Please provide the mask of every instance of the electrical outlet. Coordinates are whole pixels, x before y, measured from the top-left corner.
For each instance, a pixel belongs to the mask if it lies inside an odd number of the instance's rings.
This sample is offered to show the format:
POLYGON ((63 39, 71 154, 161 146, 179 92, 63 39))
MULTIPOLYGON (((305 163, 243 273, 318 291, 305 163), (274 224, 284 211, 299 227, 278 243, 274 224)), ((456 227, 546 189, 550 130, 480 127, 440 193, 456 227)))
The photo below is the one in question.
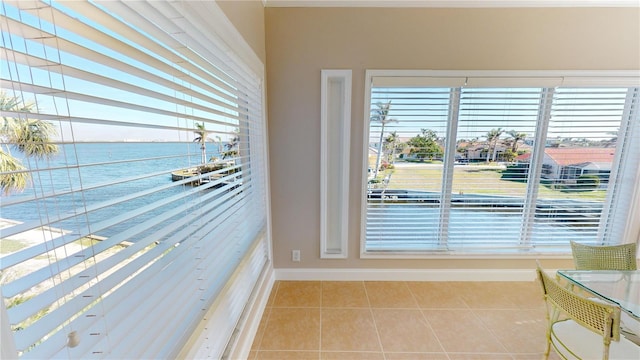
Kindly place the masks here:
POLYGON ((300 262, 300 258, 301 254, 300 255, 300 250, 292 250, 292 261, 296 262, 300 262))

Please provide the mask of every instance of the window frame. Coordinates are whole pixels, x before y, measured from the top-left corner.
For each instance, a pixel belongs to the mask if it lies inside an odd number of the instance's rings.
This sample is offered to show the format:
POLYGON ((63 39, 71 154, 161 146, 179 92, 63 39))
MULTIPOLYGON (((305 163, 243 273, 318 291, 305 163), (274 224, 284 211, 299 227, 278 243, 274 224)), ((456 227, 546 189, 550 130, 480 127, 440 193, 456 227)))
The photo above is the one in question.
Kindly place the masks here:
MULTIPOLYGON (((271 255, 270 204, 268 174, 268 139, 266 131, 266 122, 264 78, 264 66, 216 3, 193 2, 181 4, 158 3, 154 4, 111 2, 105 7, 151 7, 171 14, 171 18, 163 18, 158 11, 155 20, 173 22, 190 28, 186 32, 190 34, 208 34, 202 43, 190 43, 201 53, 221 61, 215 66, 224 66, 245 83, 251 83, 250 89, 254 99, 253 118, 259 119, 258 131, 249 131, 246 118, 241 119, 238 129, 243 142, 255 144, 250 153, 243 154, 240 148, 238 157, 252 158, 248 165, 242 160, 241 171, 253 171, 256 181, 251 183, 252 190, 262 200, 259 204, 243 199, 241 206, 247 204, 265 220, 260 224, 254 221, 254 228, 259 226, 261 231, 250 239, 250 244, 237 261, 237 265, 230 270, 231 276, 220 286, 203 287, 204 295, 198 306, 185 307, 191 314, 198 313, 174 324, 171 328, 162 327, 158 319, 151 319, 149 327, 154 330, 164 329, 174 333, 170 345, 157 346, 145 351, 163 352, 168 357, 176 357, 190 337, 199 347, 188 346, 190 351, 198 351, 209 356, 219 356, 237 340, 236 326, 244 321, 242 312, 246 310, 245 305, 253 301, 251 293, 265 271, 270 264, 271 255), (205 332, 199 325, 207 321, 216 332, 205 344, 194 339, 205 332), (178 17, 172 17, 177 13, 192 21, 184 22, 178 17), (221 296, 212 293, 216 288, 221 296), (223 334, 221 323, 227 331, 223 334), (174 6, 180 7, 177 12, 174 6), (216 46, 206 46, 212 43, 216 46), (222 54, 218 59, 217 54, 222 54)), ((2 355, 11 358, 16 357, 14 335, 8 323, 7 310, 3 303, 1 308, 2 328, 2 355)), ((136 336, 123 342, 124 346, 112 351, 127 352, 126 343, 141 342, 136 336)), ((137 16, 135 11, 119 14, 125 16, 137 16)), ((138 13, 149 15, 150 11, 139 11, 138 13)), ((212 261, 210 266, 220 266, 212 261)))
MULTIPOLYGON (((542 88, 543 94, 547 88, 564 87, 636 87, 635 108, 632 113, 637 117, 640 113, 637 96, 640 85, 640 74, 633 70, 590 70, 586 71, 560 70, 545 71, 539 70, 467 70, 391 70, 367 69, 365 73, 365 88, 364 93, 362 164, 360 227, 360 259, 411 259, 444 258, 451 259, 496 258, 500 259, 511 258, 567 258, 570 253, 542 253, 536 252, 529 254, 512 252, 467 254, 446 252, 412 251, 390 251, 374 252, 366 250, 367 232, 367 209, 368 203, 367 184, 368 154, 370 142, 370 121, 372 90, 376 82, 384 84, 379 87, 426 86, 457 88, 466 86, 485 87, 512 87, 533 86, 542 88)), ((446 159, 455 153, 455 147, 447 146, 444 154, 443 181, 451 181, 452 177, 446 174, 452 171, 453 162, 446 159)), ((636 171, 634 180, 637 185, 629 185, 630 181, 623 184, 624 192, 629 194, 628 198, 637 198, 640 191, 640 171, 636 171)), ((640 233, 640 225, 633 225, 631 221, 626 221, 624 228, 618 232, 633 240, 635 234, 640 233)), ((631 200, 625 221, 640 216, 640 204, 631 200)), ((535 155, 532 161, 534 176, 538 177, 542 169, 543 156, 535 155)), ((526 197, 535 196, 535 190, 529 189, 538 185, 535 181, 528 181, 526 197)), ((546 138, 546 126, 539 121, 536 126, 544 131, 544 135, 536 130, 536 138, 546 138)), ((631 136, 631 130, 635 136, 640 135, 640 124, 636 124, 626 135, 631 136)), ((605 203, 620 202, 620 196, 613 200, 608 193, 605 203)), ((448 126, 447 141, 455 141, 451 135, 453 126, 448 126)), ((620 165, 625 171, 628 178, 633 166, 620 165)), ((599 226, 598 237, 602 239, 605 226, 599 226)), ((608 211, 603 211, 602 217, 611 217, 608 211)), ((534 216, 533 212, 529 211, 529 217, 534 216)), ((447 195, 440 194, 445 201, 447 195)), ((634 143, 633 149, 640 148, 634 143)), ((616 224, 620 228, 621 219, 616 224)), ((449 122, 458 120, 449 118, 449 122)), ((606 225, 611 226, 611 220, 606 225)), ((545 147, 538 141, 539 146, 545 147)))

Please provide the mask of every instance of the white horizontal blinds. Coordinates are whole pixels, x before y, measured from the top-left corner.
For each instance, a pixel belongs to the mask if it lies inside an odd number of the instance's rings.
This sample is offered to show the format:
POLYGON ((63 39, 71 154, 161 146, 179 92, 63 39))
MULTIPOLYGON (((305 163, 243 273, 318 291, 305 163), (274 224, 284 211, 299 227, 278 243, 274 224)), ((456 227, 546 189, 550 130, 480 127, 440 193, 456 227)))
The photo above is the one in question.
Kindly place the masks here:
POLYGON ((618 142, 627 98, 628 88, 557 88, 554 95, 544 153, 538 196, 536 204, 533 239, 537 246, 565 246, 567 238, 587 243, 600 243, 604 240, 599 238, 598 234, 607 202, 608 194, 618 161, 617 151, 623 151, 618 142))
MULTIPOLYGON (((52 138, 60 151, 49 158, 26 157, 11 143, 3 143, 24 165, 32 181, 23 192, 13 191, 2 199, 2 221, 2 291, 17 348, 23 358, 103 358, 116 356, 142 358, 168 357, 179 349, 266 226, 264 130, 259 79, 196 31, 187 18, 165 17, 167 3, 135 3, 149 11, 136 14, 125 2, 104 2, 109 10, 88 2, 41 3, 37 2, 2 2, 2 89, 6 97, 36 103, 29 113, 3 108, 2 117, 46 120, 58 130, 52 138), (65 347, 67 335, 75 330, 81 339, 77 347, 65 347), (172 179, 172 173, 194 169, 193 177, 172 179), (203 157, 209 168, 198 168, 203 157), (203 148, 197 137, 206 137, 203 148)), ((239 316, 235 310, 220 328, 221 333, 231 333, 239 316)), ((266 262, 265 249, 262 255, 256 255, 253 261, 266 262)))
POLYGON ((601 228, 600 234, 605 239, 612 242, 616 239, 631 238, 636 234, 640 225, 635 222, 640 213, 638 209, 634 209, 632 205, 640 203, 639 197, 640 189, 635 189, 640 173, 640 142, 636 141, 640 136, 640 87, 628 89, 626 97, 625 108, 616 141, 616 147, 624 150, 617 152, 617 156, 614 162, 615 166, 612 170, 612 174, 609 180, 607 202, 611 203, 611 207, 604 207, 602 217, 607 221, 601 228), (630 227, 625 228, 624 224, 635 224, 630 227))
POLYGON ((432 249, 439 249, 438 235, 439 208, 442 179, 443 140, 446 134, 450 92, 450 88, 430 88, 422 87, 400 88, 390 88, 374 87, 371 91, 371 116, 369 124, 369 150, 368 155, 369 173, 367 197, 366 249, 370 251, 432 249))
MULTIPOLYGON (((467 77, 463 84, 455 84, 452 77, 412 77, 400 72, 398 76, 372 76, 371 111, 374 116, 370 122, 368 163, 367 206, 365 251, 374 255, 381 251, 405 253, 412 252, 448 251, 454 253, 567 252, 569 240, 591 243, 618 244, 627 228, 625 221, 634 207, 629 201, 637 183, 637 166, 640 156, 634 146, 638 133, 637 88, 604 86, 594 87, 599 81, 606 85, 608 79, 544 76, 521 78, 507 76, 489 76, 467 77), (391 106, 383 134, 401 133, 394 147, 382 141, 381 161, 376 162, 382 126, 375 116, 383 103, 391 106), (419 135, 432 134, 434 148, 421 154, 411 140, 419 135), (395 160, 392 168, 386 168, 386 160, 395 160), (382 165, 376 174, 376 163, 382 165), (576 85, 562 87, 561 83, 576 85)), ((632 85, 638 80, 632 77, 625 80, 615 79, 615 85, 632 85)))
POLYGON ((528 179, 527 167, 515 163, 520 155, 531 153, 541 94, 541 88, 490 88, 468 87, 461 90, 452 187, 450 191, 452 195, 450 212, 444 215, 448 217, 448 247, 453 250, 470 251, 481 249, 516 248, 520 246, 520 232, 528 179))

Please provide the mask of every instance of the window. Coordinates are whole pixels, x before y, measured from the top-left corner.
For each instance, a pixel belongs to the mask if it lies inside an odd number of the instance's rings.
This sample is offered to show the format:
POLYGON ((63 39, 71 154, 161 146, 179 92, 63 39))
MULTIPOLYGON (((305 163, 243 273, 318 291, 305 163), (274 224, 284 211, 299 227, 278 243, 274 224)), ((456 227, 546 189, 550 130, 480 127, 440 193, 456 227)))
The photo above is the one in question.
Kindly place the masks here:
POLYGON ((351 108, 351 70, 321 70, 321 77, 321 185, 321 217, 320 258, 347 258, 348 230, 348 217, 349 153, 350 126, 351 108))
POLYGON ((175 358, 209 309, 214 309, 216 337, 207 343, 207 356, 221 357, 256 282, 268 260, 265 138, 262 98, 262 73, 253 72, 253 59, 242 59, 220 39, 209 22, 220 15, 215 4, 200 2, 54 2, 48 3, 2 2, 2 154, 2 231, 0 264, 3 307, 2 347, 13 345, 22 358, 175 358))
POLYGON ((369 111, 365 141, 365 178, 362 252, 365 257, 383 256, 390 253, 410 255, 433 254, 548 254, 569 252, 569 239, 590 243, 618 243, 625 226, 624 221, 634 209, 627 199, 633 194, 639 155, 635 144, 639 138, 638 75, 607 80, 555 74, 482 73, 397 71, 367 71, 369 111))

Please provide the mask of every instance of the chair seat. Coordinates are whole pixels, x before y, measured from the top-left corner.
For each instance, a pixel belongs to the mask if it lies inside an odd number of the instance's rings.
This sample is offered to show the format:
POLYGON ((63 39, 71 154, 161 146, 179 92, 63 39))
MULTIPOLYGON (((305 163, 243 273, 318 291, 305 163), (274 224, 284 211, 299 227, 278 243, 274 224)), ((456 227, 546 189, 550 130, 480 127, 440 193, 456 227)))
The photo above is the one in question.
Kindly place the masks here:
MULTIPOLYGON (((552 327, 552 340, 558 352, 563 356, 569 359, 576 358, 563 347, 571 348, 579 358, 587 360, 602 358, 603 348, 602 336, 589 330, 572 320, 563 320, 554 323, 552 327)), ((611 341, 609 359, 614 360, 636 360, 640 359, 640 346, 633 343, 620 335, 620 342, 611 341)))
POLYGON ((621 316, 621 328, 636 335, 640 336, 640 320, 638 320, 632 317, 626 313, 622 313, 621 316))

